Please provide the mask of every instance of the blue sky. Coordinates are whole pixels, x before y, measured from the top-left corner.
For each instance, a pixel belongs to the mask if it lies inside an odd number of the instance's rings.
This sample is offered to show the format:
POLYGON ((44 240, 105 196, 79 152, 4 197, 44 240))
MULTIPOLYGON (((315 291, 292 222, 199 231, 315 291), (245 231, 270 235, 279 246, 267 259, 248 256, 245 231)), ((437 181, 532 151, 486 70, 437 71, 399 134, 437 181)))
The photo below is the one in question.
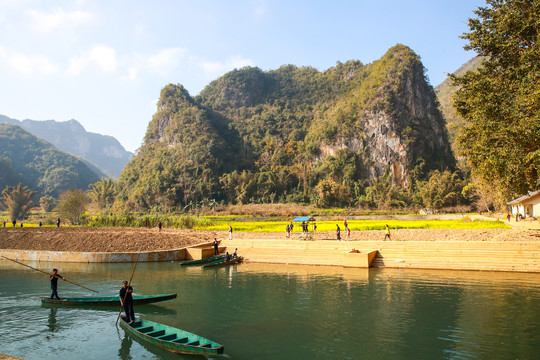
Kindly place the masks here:
POLYGON ((63 1, 13 0, 0 0, 0 114, 21 120, 25 119, 66 121, 75 118, 89 131, 114 136, 131 152, 141 146, 147 126, 155 112, 160 90, 168 83, 183 84, 195 96, 209 83, 232 69, 249 65, 271 70, 285 64, 315 67, 322 72, 340 62, 353 59, 368 63, 378 59, 391 47, 398 43, 407 45, 420 55, 432 85, 440 84, 449 72, 453 71, 475 55, 462 49, 466 42, 458 37, 468 30, 467 21, 484 1, 464 0, 297 1, 291 0, 196 1, 82 0, 63 1))

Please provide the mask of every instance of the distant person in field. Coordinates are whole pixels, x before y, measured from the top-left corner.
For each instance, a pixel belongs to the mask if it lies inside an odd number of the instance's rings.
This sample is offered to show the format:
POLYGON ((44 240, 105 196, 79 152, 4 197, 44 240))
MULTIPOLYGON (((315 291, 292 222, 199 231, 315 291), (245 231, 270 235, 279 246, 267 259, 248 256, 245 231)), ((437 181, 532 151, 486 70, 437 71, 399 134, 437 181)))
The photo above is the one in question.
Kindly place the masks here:
POLYGON ((161 220, 158 224, 158 228, 160 232, 162 228, 162 225, 161 220))
POLYGON ((232 240, 232 236, 233 230, 231 225, 229 225, 229 240, 232 240))
POLYGON ((348 224, 346 220, 344 222, 344 228, 347 229, 348 229, 348 224))
POLYGON ((60 227, 61 222, 60 219, 61 218, 58 218, 56 223, 57 227, 60 227))
POLYGON ((347 228, 346 235, 346 240, 349 241, 350 239, 350 230, 351 229, 347 228))
POLYGON ((336 230, 337 241, 341 241, 340 232, 340 228, 338 224, 336 224, 337 229, 336 230))
POLYGON ((40 226, 38 227, 42 227, 42 222, 40 221, 38 225, 40 226))
POLYGON ((4 229, 6 226, 6 222, 7 221, 3 220, 3 225, 4 229))
MULTIPOLYGON (((15 227, 16 225, 16 220, 12 220, 12 226, 15 227)), ((517 217, 516 218, 517 220, 517 217)))
POLYGON ((385 242, 387 237, 391 242, 390 231, 389 226, 387 225, 385 225, 385 236, 384 240, 385 242))
POLYGON ((290 236, 290 228, 288 224, 287 223, 286 230, 286 238, 289 238, 290 236))
POLYGON ((313 232, 316 232, 316 227, 317 229, 316 223, 313 223, 313 232))

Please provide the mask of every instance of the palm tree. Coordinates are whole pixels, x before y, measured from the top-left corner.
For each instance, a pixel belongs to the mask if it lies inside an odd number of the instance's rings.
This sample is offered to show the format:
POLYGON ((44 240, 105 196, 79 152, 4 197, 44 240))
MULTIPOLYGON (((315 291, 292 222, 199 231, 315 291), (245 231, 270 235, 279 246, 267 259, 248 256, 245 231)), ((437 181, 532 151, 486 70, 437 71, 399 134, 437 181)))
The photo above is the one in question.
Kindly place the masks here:
POLYGON ((16 187, 7 186, 2 192, 3 197, 1 199, 7 208, 10 216, 12 220, 22 219, 37 205, 32 199, 33 196, 39 192, 31 190, 26 186, 23 187, 20 182, 16 187))

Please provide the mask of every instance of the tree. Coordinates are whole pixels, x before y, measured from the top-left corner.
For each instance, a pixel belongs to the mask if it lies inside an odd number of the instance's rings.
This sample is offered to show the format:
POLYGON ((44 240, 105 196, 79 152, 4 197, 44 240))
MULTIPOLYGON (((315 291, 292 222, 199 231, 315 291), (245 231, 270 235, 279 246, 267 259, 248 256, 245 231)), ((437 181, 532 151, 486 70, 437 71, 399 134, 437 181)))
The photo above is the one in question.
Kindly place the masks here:
POLYGON ((85 212, 88 204, 89 200, 86 194, 82 191, 78 189, 72 189, 60 194, 59 202, 56 209, 56 210, 61 216, 69 220, 73 224, 78 224, 81 217, 85 212))
POLYGON ((23 219, 36 205, 32 198, 38 192, 31 190, 26 186, 23 187, 20 182, 16 187, 7 186, 2 192, 3 197, 1 199, 5 205, 12 220, 23 219))
POLYGON ((41 208, 43 212, 49 212, 53 210, 55 206, 56 202, 54 198, 51 196, 43 196, 42 198, 41 196, 39 203, 41 208))
POLYGON ((458 137, 460 152, 467 157, 473 172, 473 176, 478 176, 483 183, 491 184, 496 190, 499 198, 506 199, 539 187, 540 165, 540 50, 538 40, 540 29, 540 2, 533 0, 487 0, 488 7, 481 7, 474 12, 479 18, 469 20, 470 32, 461 36, 470 42, 464 49, 475 51, 486 59, 481 67, 474 71, 470 71, 459 77, 453 76, 454 84, 460 87, 454 96, 454 105, 459 114, 467 120, 467 125, 458 137))
POLYGON ((111 179, 100 178, 102 179, 94 184, 90 184, 91 189, 89 192, 89 196, 93 203, 101 210, 110 208, 114 202, 114 199, 116 195, 116 183, 111 179))

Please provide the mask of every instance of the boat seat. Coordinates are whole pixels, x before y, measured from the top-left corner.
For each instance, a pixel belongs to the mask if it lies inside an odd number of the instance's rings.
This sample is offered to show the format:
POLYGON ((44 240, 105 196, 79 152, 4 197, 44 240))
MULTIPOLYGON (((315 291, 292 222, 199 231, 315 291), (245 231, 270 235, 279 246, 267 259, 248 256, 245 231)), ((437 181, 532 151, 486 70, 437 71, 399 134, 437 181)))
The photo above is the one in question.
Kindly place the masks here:
POLYGON ((187 337, 179 339, 173 341, 171 342, 178 343, 187 343, 188 339, 187 337))
POLYGON ((156 338, 156 339, 169 341, 175 339, 176 339, 176 334, 170 334, 168 335, 164 335, 157 337, 156 338))
POLYGON ((213 346, 210 344, 202 344, 204 345, 200 345, 200 347, 210 348, 213 346))
POLYGON ((156 330, 158 331, 154 331, 152 332, 146 333, 147 336, 154 337, 161 336, 165 334, 165 330, 156 330))
POLYGON ((185 345, 197 346, 199 345, 199 341, 197 340, 198 341, 194 341, 187 344, 185 345))
POLYGON ((142 325, 142 321, 137 321, 131 324, 130 325, 134 328, 140 327, 142 325))
POLYGON ((138 331, 142 333, 147 333, 153 331, 153 326, 145 326, 147 327, 134 328, 138 331))

